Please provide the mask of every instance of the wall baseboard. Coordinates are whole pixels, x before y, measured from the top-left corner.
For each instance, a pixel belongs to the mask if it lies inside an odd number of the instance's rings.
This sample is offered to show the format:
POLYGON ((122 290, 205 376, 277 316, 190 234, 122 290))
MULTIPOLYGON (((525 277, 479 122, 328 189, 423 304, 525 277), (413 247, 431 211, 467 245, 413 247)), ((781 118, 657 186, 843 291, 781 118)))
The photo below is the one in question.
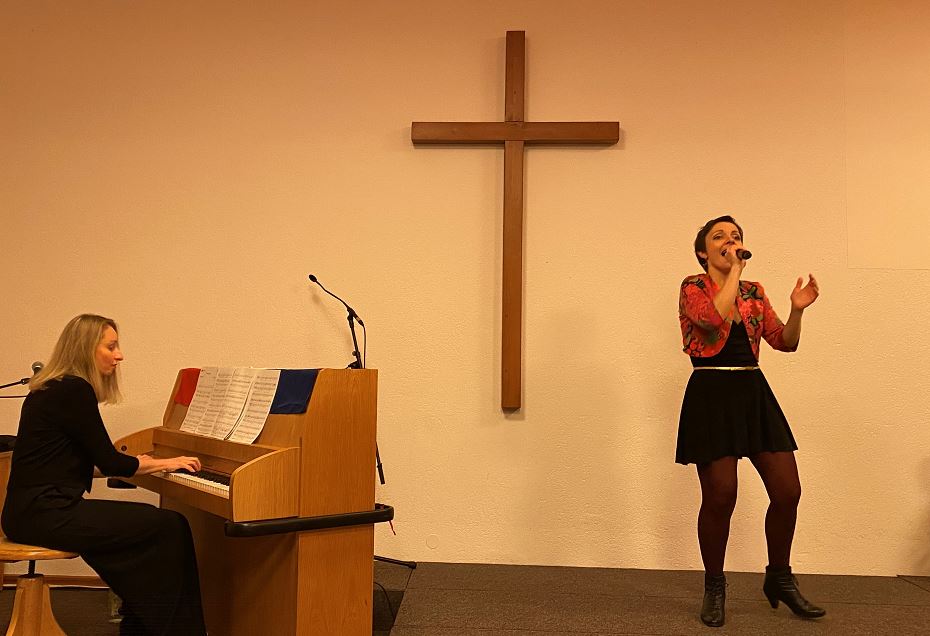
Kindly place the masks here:
MULTIPOLYGON (((109 587, 99 577, 94 576, 59 575, 47 574, 44 577, 47 584, 52 587, 70 587, 93 588, 105 589, 109 587)), ((15 587, 18 575, 14 574, 5 574, 3 577, 3 587, 9 586, 15 587)))

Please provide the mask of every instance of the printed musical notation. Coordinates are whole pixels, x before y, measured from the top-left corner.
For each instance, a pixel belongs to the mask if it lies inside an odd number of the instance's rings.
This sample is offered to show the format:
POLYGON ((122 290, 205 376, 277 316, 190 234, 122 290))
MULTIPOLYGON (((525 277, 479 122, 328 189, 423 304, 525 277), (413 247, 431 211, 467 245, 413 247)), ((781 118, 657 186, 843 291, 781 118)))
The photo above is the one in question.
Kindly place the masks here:
POLYGON ((200 435, 243 443, 252 443, 260 434, 271 408, 280 376, 280 369, 262 369, 247 367, 206 367, 201 370, 194 395, 180 430, 200 435))

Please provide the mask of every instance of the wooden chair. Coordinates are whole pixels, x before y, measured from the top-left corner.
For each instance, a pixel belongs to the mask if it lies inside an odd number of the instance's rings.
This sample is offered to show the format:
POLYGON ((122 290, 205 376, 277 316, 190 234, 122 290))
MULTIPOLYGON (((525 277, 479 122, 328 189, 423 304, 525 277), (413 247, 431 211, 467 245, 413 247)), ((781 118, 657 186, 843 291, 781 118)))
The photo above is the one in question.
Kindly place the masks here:
MULTIPOLYGON (((78 557, 76 553, 62 551, 16 543, 8 539, 0 533, 0 564, 24 561, 29 561, 28 573, 18 577, 11 621, 6 636, 66 636, 54 617, 51 609, 49 587, 42 574, 35 574, 35 564, 37 560, 69 559, 78 557)), ((0 453, 0 510, 4 502, 10 468, 11 452, 0 453)), ((2 565, 0 565, 0 578, 3 572, 2 565)))

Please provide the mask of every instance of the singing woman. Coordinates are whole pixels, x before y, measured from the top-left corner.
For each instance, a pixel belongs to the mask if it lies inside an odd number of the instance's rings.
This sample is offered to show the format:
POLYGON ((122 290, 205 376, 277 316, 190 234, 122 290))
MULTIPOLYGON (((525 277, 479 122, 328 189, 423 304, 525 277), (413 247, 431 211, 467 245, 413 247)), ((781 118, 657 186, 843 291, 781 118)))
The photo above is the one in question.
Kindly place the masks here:
POLYGON ((801 489, 794 453, 798 448, 787 421, 758 364, 760 343, 763 339, 774 349, 791 353, 798 348, 803 313, 819 296, 818 282, 811 275, 806 285, 800 277, 790 294, 791 310, 786 324, 778 318, 760 283, 740 279, 749 257, 743 246, 743 230, 730 215, 709 220, 697 233, 693 250, 704 272, 684 279, 680 288, 679 315, 685 353, 690 356, 693 368, 682 403, 675 461, 696 466, 702 497, 698 520, 698 538, 705 571, 705 590, 700 619, 708 626, 722 626, 725 621, 726 584, 724 562, 730 524, 737 497, 737 461, 747 457, 761 476, 770 501, 764 522, 768 556, 763 592, 774 609, 782 602, 804 619, 824 616, 825 610, 808 602, 800 593, 789 563, 801 489))

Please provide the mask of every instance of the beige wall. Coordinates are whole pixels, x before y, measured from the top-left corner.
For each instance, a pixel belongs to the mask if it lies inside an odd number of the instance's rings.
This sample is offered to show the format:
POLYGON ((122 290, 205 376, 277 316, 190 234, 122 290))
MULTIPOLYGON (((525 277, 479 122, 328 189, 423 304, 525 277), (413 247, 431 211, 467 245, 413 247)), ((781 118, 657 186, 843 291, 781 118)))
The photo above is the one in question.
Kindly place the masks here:
MULTIPOLYGON (((928 12, 920 2, 621 2, 602 0, 336 2, 34 1, 0 2, 0 205, 3 236, 0 370, 12 380, 46 357, 63 323, 82 310, 112 315, 123 328, 125 404, 103 411, 113 436, 158 423, 177 368, 196 365, 345 366, 351 347, 342 310, 305 279, 310 271, 356 307, 369 328, 368 366, 380 369, 379 442, 388 481, 376 497, 397 507, 396 534, 377 528, 378 553, 417 560, 651 568, 701 568, 694 528, 699 496, 694 470, 672 463, 680 399, 689 371, 676 320, 677 284, 697 267, 689 248, 697 225, 725 211, 740 219, 755 257, 745 275, 763 282, 782 317, 796 276, 814 271, 824 293, 806 317, 800 352, 791 356, 764 349, 762 363, 799 440, 803 494, 793 562, 803 572, 930 575, 930 412, 926 372, 930 339, 922 325, 930 295, 925 143, 896 152, 904 121, 926 139, 927 87, 896 73, 894 105, 875 78, 908 63, 926 69, 928 12), (526 158, 525 407, 506 417, 498 406, 502 151, 484 147, 413 147, 408 139, 413 120, 499 120, 503 113, 503 38, 507 29, 527 30, 527 115, 534 120, 621 120, 624 143, 609 148, 532 148, 526 158), (863 198, 863 175, 891 191, 888 199, 863 198), (899 25, 908 46, 881 46, 899 25), (907 261, 881 259, 903 246, 916 256, 907 261)), ((767 498, 749 463, 743 462, 727 568, 759 571, 766 563, 762 524, 767 498)), ((14 433, 19 402, 0 399, 0 432, 14 433)))

